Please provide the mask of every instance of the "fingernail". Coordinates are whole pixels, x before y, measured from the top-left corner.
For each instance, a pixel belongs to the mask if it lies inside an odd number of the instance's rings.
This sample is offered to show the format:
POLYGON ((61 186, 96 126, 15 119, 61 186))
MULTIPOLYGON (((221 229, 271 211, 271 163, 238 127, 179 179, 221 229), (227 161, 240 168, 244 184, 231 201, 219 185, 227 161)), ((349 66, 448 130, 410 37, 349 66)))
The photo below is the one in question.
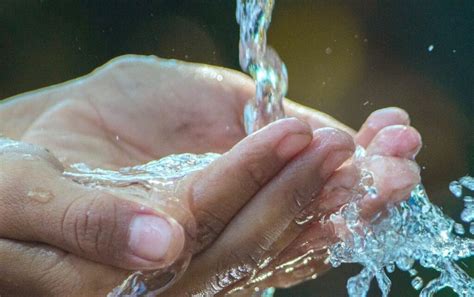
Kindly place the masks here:
POLYGON ((167 220, 153 215, 139 215, 132 219, 130 226, 129 241, 129 246, 134 255, 149 261, 159 261, 165 259, 169 250, 172 245, 173 237, 173 228, 167 220))
POLYGON ((293 134, 288 136, 287 136, 280 142, 278 146, 277 151, 280 157, 285 159, 293 157, 297 153, 304 149, 311 142, 312 138, 309 134, 293 134))

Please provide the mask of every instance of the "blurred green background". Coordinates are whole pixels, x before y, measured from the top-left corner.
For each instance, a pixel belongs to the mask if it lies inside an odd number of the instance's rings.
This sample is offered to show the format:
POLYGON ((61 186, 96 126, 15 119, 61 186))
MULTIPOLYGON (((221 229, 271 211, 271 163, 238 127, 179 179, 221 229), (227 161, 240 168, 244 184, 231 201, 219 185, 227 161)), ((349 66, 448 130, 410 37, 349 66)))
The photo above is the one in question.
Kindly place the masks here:
MULTIPOLYGON (((374 109, 395 105, 405 109, 412 115, 412 124, 420 130, 424 140, 424 146, 418 160, 422 167, 423 181, 432 199, 453 217, 457 217, 462 205, 450 197, 447 187, 449 182, 469 173, 474 174, 474 131, 473 127, 474 97, 474 1, 426 1, 408 0, 386 1, 365 0, 339 1, 333 0, 319 1, 277 0, 269 35, 269 42, 278 52, 288 67, 290 82, 288 97, 328 113, 356 129, 374 109)), ((235 1, 111 0, 107 1, 29 0, 0 0, 0 98, 62 82, 85 74, 116 56, 129 53, 153 55, 223 66, 238 69, 238 27, 235 20, 235 1)), ((347 277, 356 273, 360 268, 356 266, 346 266, 328 273, 316 280, 288 290, 277 291, 277 296, 346 296, 345 283, 347 277)), ((396 273, 391 277, 394 282, 391 296, 417 296, 409 284, 408 274, 396 273)), ((470 274, 474 274, 474 260, 463 261, 470 266, 470 274)), ((378 292, 374 287, 369 296, 379 296, 378 292)))

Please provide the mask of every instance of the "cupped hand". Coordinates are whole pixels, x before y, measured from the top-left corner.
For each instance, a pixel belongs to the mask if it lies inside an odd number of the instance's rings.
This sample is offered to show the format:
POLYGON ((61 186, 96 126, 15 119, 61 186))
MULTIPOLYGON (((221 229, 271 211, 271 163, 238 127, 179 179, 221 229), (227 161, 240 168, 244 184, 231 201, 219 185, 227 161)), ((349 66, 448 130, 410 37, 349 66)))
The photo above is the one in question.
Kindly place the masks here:
MULTIPOLYGON (((273 243, 318 192, 331 174, 352 153, 353 145, 350 135, 333 129, 322 129, 312 133, 310 127, 295 119, 281 120, 246 138, 241 121, 242 107, 253 92, 252 83, 243 75, 220 68, 162 60, 151 57, 126 56, 113 61, 86 77, 11 99, 0 106, 0 133, 19 142, 3 139, 0 145, 0 287, 2 294, 91 296, 104 294, 117 285, 134 269, 148 270, 168 267, 181 255, 187 238, 193 237, 192 252, 200 257, 217 257, 228 262, 214 270, 220 275, 243 261, 254 265, 262 250, 273 243), (173 153, 188 152, 199 153, 208 152, 227 152, 208 168, 189 179, 181 200, 198 226, 195 231, 186 222, 191 219, 184 215, 144 206, 133 199, 98 189, 83 186, 63 177, 63 167, 78 162, 84 162, 91 166, 112 169, 143 163, 173 153), (299 192, 306 183, 305 193, 299 192)), ((351 131, 343 125, 322 114, 311 114, 311 118, 300 108, 289 106, 288 113, 305 118, 314 127, 332 126, 351 131)), ((207 281, 186 288, 187 293, 209 288, 214 283, 212 274, 207 281)), ((183 281, 193 279, 192 270, 184 275, 183 281)))
MULTIPOLYGON (((273 253, 273 259, 256 272, 254 276, 242 284, 236 285, 246 288, 235 294, 239 296, 251 296, 255 288, 276 287, 289 287, 306 280, 314 279, 331 268, 327 261, 327 248, 346 236, 344 227, 334 225, 328 220, 329 216, 337 211, 360 191, 360 167, 350 159, 333 173, 317 196, 305 209, 294 223, 287 229, 288 237, 283 237, 276 245, 284 248, 278 249, 278 253, 273 253)), ((411 190, 420 182, 419 168, 414 160, 421 147, 421 138, 419 134, 414 128, 409 126, 409 118, 405 111, 396 108, 386 108, 375 112, 371 114, 354 138, 356 144, 365 148, 366 154, 363 167, 373 173, 373 184, 377 190, 376 197, 367 194, 360 202, 361 215, 368 224, 374 216, 385 210, 387 206, 399 202, 408 198, 411 190)))

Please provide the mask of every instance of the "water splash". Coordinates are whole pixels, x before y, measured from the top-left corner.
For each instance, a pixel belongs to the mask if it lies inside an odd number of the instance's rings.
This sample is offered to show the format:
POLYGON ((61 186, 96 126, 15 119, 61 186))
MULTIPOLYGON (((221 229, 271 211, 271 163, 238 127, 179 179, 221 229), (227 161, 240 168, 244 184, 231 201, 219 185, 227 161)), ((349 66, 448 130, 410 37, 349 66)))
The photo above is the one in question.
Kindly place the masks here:
POLYGON ((242 69, 250 74, 254 80, 256 85, 256 92, 255 97, 248 101, 244 109, 244 123, 247 134, 250 134, 273 121, 285 117, 282 101, 287 92, 288 82, 288 78, 286 66, 281 60, 276 52, 271 47, 267 46, 267 30, 271 22, 271 15, 274 4, 274 0, 237 0, 237 9, 236 13, 237 21, 240 25, 239 59, 242 69))
MULTIPOLYGON (((343 263, 359 263, 364 267, 360 273, 348 280, 347 285, 349 296, 366 296, 371 282, 375 277, 383 296, 388 296, 391 283, 385 272, 393 272, 395 266, 404 271, 408 271, 411 276, 416 276, 412 268, 416 261, 423 267, 436 270, 441 274, 424 286, 421 277, 415 277, 412 281, 412 286, 418 290, 422 289, 419 296, 431 296, 445 287, 449 287, 460 296, 474 296, 474 279, 462 270, 455 262, 462 259, 474 256, 474 240, 459 236, 456 229, 459 224, 444 214, 440 208, 431 203, 422 185, 418 185, 412 192, 408 200, 390 208, 375 221, 368 222, 361 217, 359 204, 363 196, 357 195, 338 212, 332 215, 334 221, 344 218, 348 232, 340 241, 329 248, 330 255, 329 260, 334 267, 338 267, 343 263)), ((473 177, 464 177, 462 185, 472 186, 473 177)), ((456 197, 460 189, 450 187, 456 197)))

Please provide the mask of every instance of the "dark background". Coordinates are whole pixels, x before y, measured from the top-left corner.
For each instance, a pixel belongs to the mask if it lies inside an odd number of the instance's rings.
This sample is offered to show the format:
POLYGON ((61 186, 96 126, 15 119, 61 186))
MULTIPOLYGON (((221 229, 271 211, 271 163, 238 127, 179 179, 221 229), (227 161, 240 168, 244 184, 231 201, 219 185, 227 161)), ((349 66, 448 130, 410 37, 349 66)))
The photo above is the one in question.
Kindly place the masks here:
MULTIPOLYGON (((374 109, 394 105, 405 108, 412 116, 412 124, 420 130, 424 140, 424 147, 418 160, 422 167, 423 181, 432 199, 453 217, 458 217, 462 204, 450 198, 447 186, 450 181, 474 171, 473 87, 474 81, 474 1, 426 1, 418 0, 377 1, 373 0, 357 1, 289 1, 278 0, 276 4, 268 41, 279 53, 288 66, 290 85, 288 97, 328 113, 356 128, 374 109)), ((189 1, 142 0, 137 1, 0 0, 0 98, 6 98, 16 94, 58 83, 86 74, 115 56, 129 53, 153 55, 223 66, 238 69, 238 27, 235 20, 235 0, 189 1)), ((355 266, 347 266, 330 272, 319 279, 290 290, 277 292, 277 296, 345 296, 345 280, 360 269, 355 266)), ((410 279, 407 274, 395 273, 391 296, 415 296, 416 292, 409 286, 410 279)), ((473 273, 473 259, 466 261, 473 273)), ((371 295, 378 296, 378 292, 374 289, 371 295)))

